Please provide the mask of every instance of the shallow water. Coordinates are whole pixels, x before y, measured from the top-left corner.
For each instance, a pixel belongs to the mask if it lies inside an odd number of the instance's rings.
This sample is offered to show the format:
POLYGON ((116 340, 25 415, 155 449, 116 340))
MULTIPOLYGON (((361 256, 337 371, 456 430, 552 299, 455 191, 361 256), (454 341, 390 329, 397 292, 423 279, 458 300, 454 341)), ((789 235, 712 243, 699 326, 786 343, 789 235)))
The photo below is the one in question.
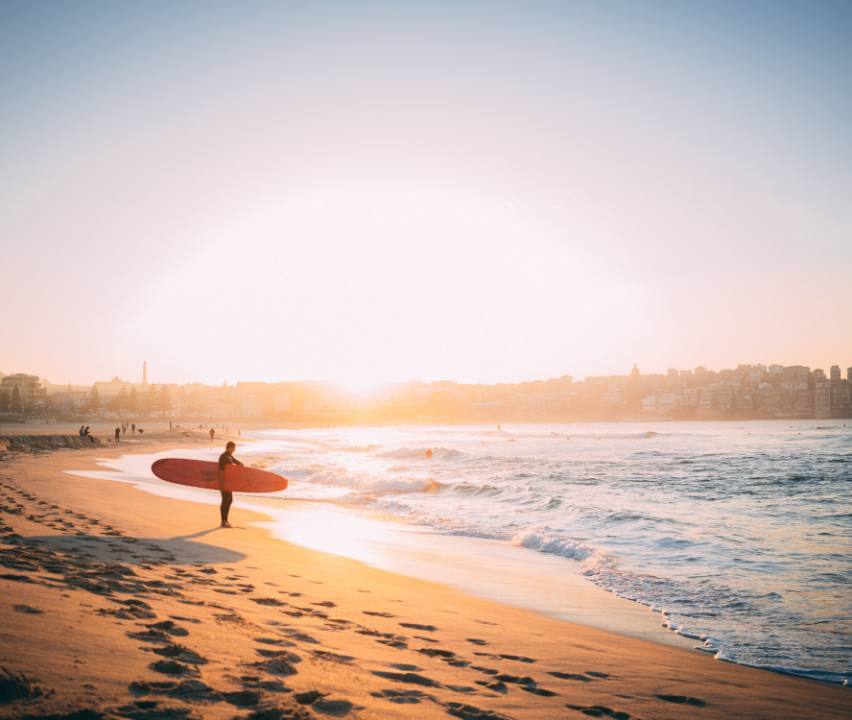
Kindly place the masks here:
MULTIPOLYGON (((582 562, 582 572, 597 585, 660 610, 673 630, 698 639, 719 658, 840 683, 848 680, 852 666, 852 509, 848 497, 852 475, 852 429, 839 421, 778 421, 739 424, 706 422, 489 427, 345 428, 255 433, 260 442, 250 450, 251 461, 291 478, 287 497, 313 498, 392 514, 443 533, 492 539, 582 562)), ((566 573, 574 571, 575 563, 566 563, 566 573)))

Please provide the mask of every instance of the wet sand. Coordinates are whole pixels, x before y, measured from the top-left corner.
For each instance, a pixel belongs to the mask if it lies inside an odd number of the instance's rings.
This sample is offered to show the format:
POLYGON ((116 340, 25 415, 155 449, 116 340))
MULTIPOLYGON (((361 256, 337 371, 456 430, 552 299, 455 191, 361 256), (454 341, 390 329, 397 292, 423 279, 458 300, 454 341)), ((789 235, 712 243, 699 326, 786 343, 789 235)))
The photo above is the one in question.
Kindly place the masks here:
MULTIPOLYGON (((67 475, 66 470, 97 469, 94 459, 128 451, 121 446, 6 457, 0 472, 0 717, 254 718, 464 718, 480 720, 507 718, 848 718, 849 690, 716 661, 702 653, 598 630, 474 597, 448 587, 372 568, 358 561, 285 543, 252 524, 267 519, 236 504, 232 512, 233 531, 217 529, 215 507, 150 495, 129 485, 67 475)), ((145 452, 160 443, 176 444, 173 435, 145 438, 145 452)))

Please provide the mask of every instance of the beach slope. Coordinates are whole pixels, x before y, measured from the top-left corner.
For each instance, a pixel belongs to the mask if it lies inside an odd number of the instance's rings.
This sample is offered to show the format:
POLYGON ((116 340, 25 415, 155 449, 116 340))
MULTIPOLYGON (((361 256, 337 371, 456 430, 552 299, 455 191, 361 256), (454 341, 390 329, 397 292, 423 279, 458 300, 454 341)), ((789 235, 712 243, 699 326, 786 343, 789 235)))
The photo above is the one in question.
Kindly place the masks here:
POLYGON ((383 572, 346 558, 320 553, 276 540, 251 523, 264 519, 235 506, 231 516, 238 529, 218 530, 215 507, 150 495, 125 484, 69 476, 64 470, 95 469, 94 458, 124 451, 117 447, 13 457, 0 463, 0 717, 251 718, 464 718, 472 720, 578 718, 847 718, 850 695, 844 688, 719 662, 701 653, 604 632, 476 598, 436 584, 383 572))

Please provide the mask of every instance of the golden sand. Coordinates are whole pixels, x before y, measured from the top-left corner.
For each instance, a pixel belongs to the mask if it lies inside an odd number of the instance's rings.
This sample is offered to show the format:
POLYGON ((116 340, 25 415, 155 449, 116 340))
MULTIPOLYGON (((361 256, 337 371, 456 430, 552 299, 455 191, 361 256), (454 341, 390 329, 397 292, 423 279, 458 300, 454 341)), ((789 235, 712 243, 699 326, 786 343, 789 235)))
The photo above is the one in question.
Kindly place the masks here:
MULTIPOLYGON (((310 550, 274 539, 251 522, 265 519, 235 505, 231 519, 238 529, 219 530, 212 506, 157 497, 121 483, 74 477, 65 470, 94 468, 94 458, 128 451, 125 446, 6 458, 0 470, 0 717, 46 716, 89 710, 78 717, 185 718, 467 718, 475 720, 581 718, 849 718, 850 696, 847 689, 716 661, 703 653, 598 630, 470 596, 444 586, 378 570, 351 559, 310 550)), ((164 449, 175 442, 174 434, 148 437, 139 449, 164 449)))

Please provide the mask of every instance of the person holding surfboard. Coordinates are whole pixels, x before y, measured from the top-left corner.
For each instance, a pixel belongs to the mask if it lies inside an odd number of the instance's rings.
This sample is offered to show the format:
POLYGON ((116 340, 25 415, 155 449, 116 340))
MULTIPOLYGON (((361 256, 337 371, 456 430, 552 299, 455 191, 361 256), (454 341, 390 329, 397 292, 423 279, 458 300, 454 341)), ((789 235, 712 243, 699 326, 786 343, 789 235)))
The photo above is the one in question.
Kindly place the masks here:
POLYGON ((237 445, 232 441, 228 441, 225 450, 220 456, 218 462, 218 478, 219 486, 222 498, 220 509, 221 523, 220 527, 225 528, 231 528, 228 518, 229 510, 233 499, 232 492, 224 490, 224 483, 225 469, 226 465, 233 464, 243 467, 243 463, 236 459, 233 454, 237 445))

